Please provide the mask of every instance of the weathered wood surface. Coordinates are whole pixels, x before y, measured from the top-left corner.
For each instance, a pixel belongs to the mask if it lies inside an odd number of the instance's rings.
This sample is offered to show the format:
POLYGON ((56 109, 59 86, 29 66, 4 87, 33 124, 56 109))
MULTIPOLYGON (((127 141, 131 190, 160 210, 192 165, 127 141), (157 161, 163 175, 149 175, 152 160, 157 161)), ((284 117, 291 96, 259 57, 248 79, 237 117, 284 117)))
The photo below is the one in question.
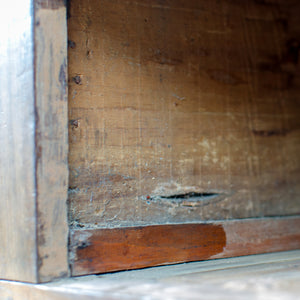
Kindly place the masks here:
POLYGON ((69 213, 71 225, 92 228, 146 225, 296 214, 300 212, 300 136, 299 132, 300 118, 299 88, 300 2, 290 0, 268 1, 227 1, 91 0, 87 1, 71 0, 69 25, 69 129, 70 157, 69 213))
POLYGON ((126 299, 151 299, 155 300, 166 299, 180 300, 185 299, 231 299, 235 300, 244 299, 271 299, 292 300, 297 299, 300 292, 299 282, 300 278, 300 268, 299 251, 291 251, 272 254, 267 254, 218 260, 152 268, 134 271, 128 271, 98 276, 88 276, 64 280, 48 284, 34 285, 0 281, 0 297, 4 300, 63 300, 126 299))
POLYGON ((67 208, 66 204, 68 179, 67 155, 68 151, 67 102, 67 89, 66 68, 67 50, 66 9, 62 1, 22 1, 0 3, 1 32, 0 55, 0 76, 1 80, 0 97, 0 243, 0 278, 33 282, 42 282, 66 275, 68 271, 67 246, 68 241, 67 208))
POLYGON ((0 48, 0 76, 1 80, 0 97, 0 250, 0 278, 30 281, 36 281, 36 245, 35 192, 35 130, 34 99, 33 36, 32 28, 33 18, 31 7, 32 0, 18 0, 9 2, 0 1, 0 16, 1 22, 0 33, 1 37, 0 48))
POLYGON ((52 1, 44 0, 37 0, 35 6, 35 74, 36 82, 35 86, 36 98, 36 178, 37 213, 38 270, 39 281, 43 282, 48 281, 56 277, 62 277, 68 275, 68 245, 67 201, 68 171, 68 119, 67 96, 67 26, 65 1, 59 0, 52 1))
POLYGON ((161 225, 152 226, 106 229, 76 230, 72 231, 70 239, 70 258, 71 272, 73 276, 108 272, 120 270, 133 269, 152 266, 202 260, 247 255, 261 253, 300 249, 300 217, 293 217, 289 218, 261 219, 230 221, 224 221, 215 223, 201 224, 161 225))

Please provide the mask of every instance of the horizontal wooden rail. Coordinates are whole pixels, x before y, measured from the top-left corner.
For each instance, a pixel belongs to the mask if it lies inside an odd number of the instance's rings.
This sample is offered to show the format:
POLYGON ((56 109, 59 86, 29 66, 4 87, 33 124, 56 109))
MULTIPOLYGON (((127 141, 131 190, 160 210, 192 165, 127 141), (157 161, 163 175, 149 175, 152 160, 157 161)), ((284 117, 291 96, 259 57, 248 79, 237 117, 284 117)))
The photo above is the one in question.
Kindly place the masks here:
POLYGON ((134 227, 107 229, 72 230, 70 238, 70 257, 73 276, 99 273, 177 263, 192 261, 239 256, 262 253, 300 249, 300 217, 286 217, 284 218, 273 218, 238 220, 199 224, 162 225, 139 227, 134 227))

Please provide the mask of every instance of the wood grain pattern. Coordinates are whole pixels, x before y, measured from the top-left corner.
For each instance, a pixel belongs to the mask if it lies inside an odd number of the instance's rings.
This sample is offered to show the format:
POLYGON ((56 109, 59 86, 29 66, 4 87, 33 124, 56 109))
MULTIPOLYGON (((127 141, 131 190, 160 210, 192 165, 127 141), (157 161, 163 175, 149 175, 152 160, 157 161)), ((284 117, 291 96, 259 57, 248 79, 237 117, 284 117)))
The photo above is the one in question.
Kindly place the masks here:
POLYGON ((110 229, 74 230, 71 234, 70 257, 73 276, 122 270, 191 261, 238 256, 270 252, 300 249, 300 217, 293 218, 257 219, 250 220, 228 221, 206 224, 160 225, 154 226, 119 228, 110 229))
POLYGON ((70 4, 69 33, 69 132, 70 155, 69 212, 71 226, 90 228, 148 225, 298 214, 300 210, 300 177, 299 90, 300 1, 221 1, 97 0, 71 0, 70 4), (198 199, 187 199, 192 193, 199 195, 198 199))
POLYGON ((217 254, 210 258, 220 258, 255 254, 289 250, 300 249, 300 216, 296 217, 273 218, 246 220, 237 220, 223 223, 223 227, 226 234, 226 246, 222 253, 217 254))
POLYGON ((0 50, 0 77, 1 81, 0 96, 0 250, 0 278, 28 281, 36 281, 36 244, 35 195, 35 160, 34 156, 35 148, 35 139, 34 124, 35 120, 34 109, 34 94, 33 41, 33 18, 31 8, 33 4, 31 0, 20 0, 8 3, 0 2, 0 17, 1 21, 0 32, 1 37, 0 50), (18 13, 14 12, 17 6, 19 8, 18 13))
POLYGON ((68 169, 67 155, 68 151, 68 119, 67 96, 67 37, 66 8, 62 1, 58 0, 52 1, 40 0, 35 3, 35 75, 36 81, 35 85, 36 101, 36 182, 37 212, 38 279, 41 283, 57 277, 62 277, 68 275, 68 251, 67 247, 68 241, 67 204, 68 169))
POLYGON ((108 272, 118 270, 133 269, 163 264, 170 264, 176 262, 180 262, 193 261, 201 259, 207 259, 211 256, 222 252, 226 244, 226 235, 221 225, 195 224, 189 224, 187 225, 168 225, 114 229, 108 229, 76 231, 71 234, 71 250, 75 256, 75 260, 73 266, 72 275, 78 275, 108 272))

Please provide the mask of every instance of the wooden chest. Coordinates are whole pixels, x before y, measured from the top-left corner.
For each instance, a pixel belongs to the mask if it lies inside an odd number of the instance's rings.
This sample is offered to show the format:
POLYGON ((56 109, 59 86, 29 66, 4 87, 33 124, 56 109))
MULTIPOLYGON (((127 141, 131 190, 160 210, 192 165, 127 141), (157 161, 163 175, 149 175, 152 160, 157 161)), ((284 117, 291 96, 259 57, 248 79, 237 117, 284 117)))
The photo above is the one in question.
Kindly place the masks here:
POLYGON ((83 275, 159 265, 295 249, 300 249, 300 74, 299 63, 300 35, 300 2, 291 0, 242 1, 156 0, 71 0, 66 3, 62 0, 17 0, 20 9, 15 13, 15 4, 0 4, 0 16, 5 21, 1 29, 0 150, 0 232, 1 246, 0 277, 6 279, 33 282, 47 282, 59 277, 83 275))

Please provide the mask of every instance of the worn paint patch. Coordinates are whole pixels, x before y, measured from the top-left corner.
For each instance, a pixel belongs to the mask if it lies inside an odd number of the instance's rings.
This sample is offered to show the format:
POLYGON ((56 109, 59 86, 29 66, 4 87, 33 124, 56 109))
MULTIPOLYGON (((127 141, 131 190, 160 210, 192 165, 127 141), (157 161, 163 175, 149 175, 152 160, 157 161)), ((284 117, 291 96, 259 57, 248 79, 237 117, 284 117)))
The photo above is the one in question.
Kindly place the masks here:
POLYGON ((86 274, 107 272, 119 270, 140 268, 165 264, 170 264, 208 259, 212 256, 222 252, 226 244, 226 235, 222 225, 208 224, 183 224, 179 225, 165 225, 138 227, 132 227, 112 229, 86 230, 75 230, 71 235, 71 256, 72 275, 82 275, 86 274))

